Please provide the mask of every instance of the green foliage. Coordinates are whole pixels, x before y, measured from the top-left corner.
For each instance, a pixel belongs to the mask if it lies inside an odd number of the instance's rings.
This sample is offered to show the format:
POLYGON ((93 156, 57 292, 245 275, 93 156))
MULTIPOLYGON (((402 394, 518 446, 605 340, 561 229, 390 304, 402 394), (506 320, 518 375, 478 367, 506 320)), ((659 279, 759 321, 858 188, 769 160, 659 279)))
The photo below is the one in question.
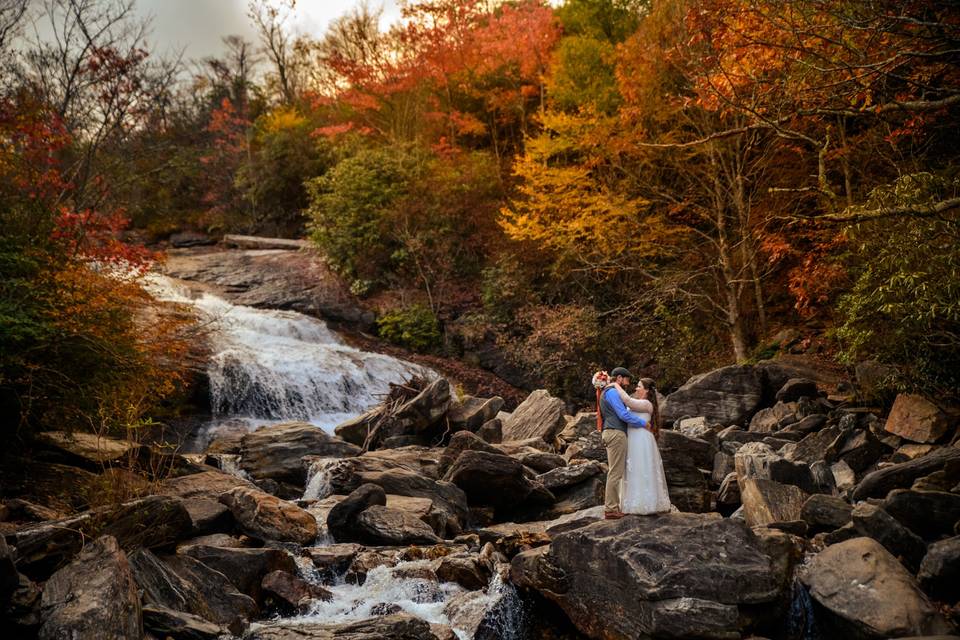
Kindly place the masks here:
POLYGON ((240 168, 235 179, 254 216, 253 226, 261 233, 286 236, 298 236, 303 232, 304 220, 302 211, 308 204, 307 192, 304 186, 304 181, 324 174, 333 163, 333 151, 325 138, 311 135, 316 125, 291 107, 273 111, 260 117, 253 126, 249 158, 240 168))
POLYGON ((310 226, 311 237, 323 251, 336 271, 351 280, 366 280, 376 283, 383 283, 385 274, 390 268, 391 256, 400 246, 391 236, 389 227, 390 211, 395 202, 408 191, 416 168, 416 159, 405 151, 388 148, 364 149, 340 162, 324 175, 307 182, 310 204, 306 212, 311 220, 310 226))
MULTIPOLYGON (((916 217, 893 224, 883 220, 870 221, 849 230, 855 245, 854 286, 839 302, 838 309, 841 321, 835 333, 842 346, 841 358, 846 364, 873 357, 883 363, 899 365, 903 373, 899 382, 903 388, 955 390, 960 384, 960 222, 956 215, 938 217, 916 217)), ((903 176, 890 186, 876 189, 862 208, 867 210, 891 206, 926 203, 960 192, 960 182, 949 183, 928 174, 903 176)))
POLYGON ((422 352, 433 350, 439 346, 441 339, 441 335, 437 318, 429 308, 422 305, 414 305, 394 310, 379 318, 377 322, 380 335, 390 342, 422 352))
POLYGON ((584 35, 614 43, 622 42, 636 30, 642 17, 649 11, 651 0, 567 0, 556 12, 566 34, 584 35))
POLYGON ((583 108, 589 108, 599 113, 610 114, 615 112, 620 101, 615 72, 615 47, 611 42, 588 36, 578 36, 564 37, 556 49, 548 83, 548 94, 554 107, 567 111, 576 111, 583 108))

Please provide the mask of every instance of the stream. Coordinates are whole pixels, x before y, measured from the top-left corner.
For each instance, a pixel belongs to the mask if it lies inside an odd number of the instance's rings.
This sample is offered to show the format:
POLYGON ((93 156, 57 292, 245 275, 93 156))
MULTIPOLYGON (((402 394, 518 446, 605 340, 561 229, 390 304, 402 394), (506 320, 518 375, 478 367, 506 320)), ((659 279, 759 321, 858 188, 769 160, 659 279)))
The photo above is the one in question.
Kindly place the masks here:
MULTIPOLYGON (((214 437, 229 432, 245 433, 264 425, 294 420, 308 422, 332 434, 335 426, 375 406, 389 390, 389 383, 399 383, 417 374, 435 376, 434 371, 382 354, 367 352, 349 346, 321 320, 293 311, 262 309, 237 305, 208 292, 195 292, 184 282, 153 273, 146 285, 155 298, 191 307, 205 328, 211 352, 206 372, 209 379, 211 418, 194 431, 182 448, 188 452, 203 452, 214 437)), ((457 627, 444 611, 452 599, 459 597, 458 610, 470 610, 469 620, 482 621, 487 636, 501 638, 521 638, 523 609, 513 587, 496 574, 485 591, 469 593, 455 583, 439 583, 416 576, 428 561, 410 561, 371 569, 362 584, 349 583, 342 577, 325 586, 334 596, 330 602, 317 601, 299 615, 254 623, 254 628, 276 624, 291 625, 357 621, 399 609, 430 623, 450 626, 460 640, 475 638, 478 628, 457 627)), ((310 469, 304 501, 323 499, 330 493, 329 473, 337 461, 320 460, 310 469)), ((220 455, 221 469, 243 476, 237 455, 220 455)), ((321 582, 311 563, 300 563, 301 577, 316 584, 321 582)), ((325 533, 314 544, 320 547, 334 543, 325 533)), ((326 530, 325 522, 318 522, 322 531, 326 530)))

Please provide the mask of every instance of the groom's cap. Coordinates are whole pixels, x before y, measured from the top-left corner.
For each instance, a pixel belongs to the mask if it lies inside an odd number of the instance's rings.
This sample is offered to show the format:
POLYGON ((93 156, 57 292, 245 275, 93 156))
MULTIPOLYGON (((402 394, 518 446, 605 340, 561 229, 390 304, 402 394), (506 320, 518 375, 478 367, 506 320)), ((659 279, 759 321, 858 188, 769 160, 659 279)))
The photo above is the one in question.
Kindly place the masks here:
POLYGON ((617 367, 612 370, 611 375, 613 378, 620 376, 631 378, 633 377, 629 370, 623 367, 617 367))

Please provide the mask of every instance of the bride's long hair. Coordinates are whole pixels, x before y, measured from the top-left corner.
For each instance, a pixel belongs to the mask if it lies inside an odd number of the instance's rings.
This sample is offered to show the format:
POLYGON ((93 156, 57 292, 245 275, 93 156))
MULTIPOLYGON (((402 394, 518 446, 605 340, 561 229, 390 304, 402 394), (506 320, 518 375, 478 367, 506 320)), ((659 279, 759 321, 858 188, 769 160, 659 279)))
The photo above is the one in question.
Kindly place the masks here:
POLYGON ((653 409, 651 417, 651 422, 652 430, 655 435, 659 435, 661 424, 661 419, 657 396, 656 382, 650 378, 641 378, 639 381, 643 388, 647 390, 647 399, 651 402, 653 409))

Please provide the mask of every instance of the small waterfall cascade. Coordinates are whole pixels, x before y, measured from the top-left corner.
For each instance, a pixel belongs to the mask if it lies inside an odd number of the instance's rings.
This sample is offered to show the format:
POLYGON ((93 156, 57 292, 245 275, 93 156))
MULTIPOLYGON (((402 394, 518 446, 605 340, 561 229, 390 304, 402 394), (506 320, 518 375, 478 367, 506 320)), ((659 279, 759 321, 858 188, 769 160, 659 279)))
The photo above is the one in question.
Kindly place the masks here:
POLYGON ((216 460, 218 468, 224 472, 246 480, 252 480, 248 473, 241 468, 240 461, 241 456, 237 454, 210 454, 209 456, 216 460))
POLYGON ((302 499, 306 501, 309 500, 321 500, 332 493, 332 473, 344 464, 341 459, 331 458, 322 458, 313 461, 308 469, 306 486, 302 499))
POLYGON ((193 294, 187 286, 161 275, 151 273, 144 284, 157 299, 188 305, 197 313, 208 330, 211 355, 207 370, 214 424, 245 422, 248 429, 278 421, 303 420, 329 430, 338 424, 371 408, 389 391, 389 383, 400 382, 416 374, 430 375, 424 368, 386 355, 361 351, 346 344, 320 320, 293 311, 261 309, 234 304, 209 293, 193 294))

